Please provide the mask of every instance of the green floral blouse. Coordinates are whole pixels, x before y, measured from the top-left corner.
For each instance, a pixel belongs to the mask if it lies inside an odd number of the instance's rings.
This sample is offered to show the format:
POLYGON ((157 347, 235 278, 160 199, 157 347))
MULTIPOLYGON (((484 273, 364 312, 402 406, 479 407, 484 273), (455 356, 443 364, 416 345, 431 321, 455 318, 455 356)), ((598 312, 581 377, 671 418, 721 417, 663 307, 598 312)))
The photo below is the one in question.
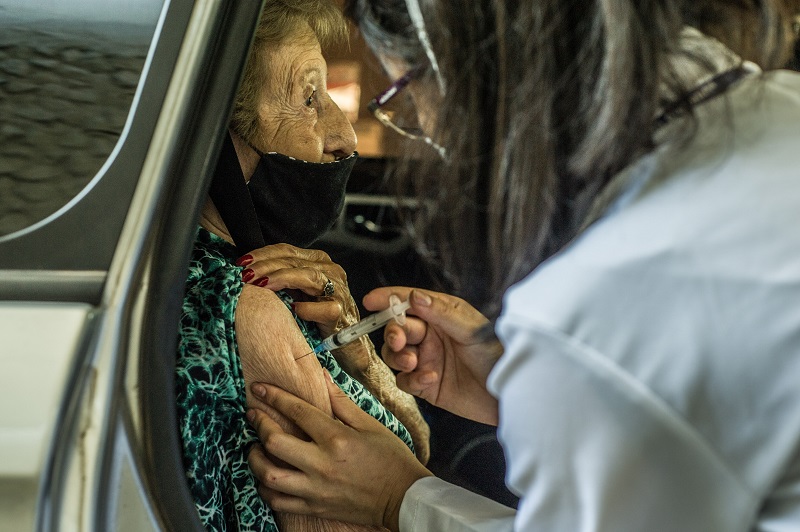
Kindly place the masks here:
MULTIPOLYGON (((249 469, 246 459, 250 446, 257 441, 257 436, 245 419, 245 385, 235 336, 234 321, 236 306, 242 290, 241 269, 235 265, 236 251, 234 247, 200 227, 191 259, 181 317, 176 379, 179 428, 182 437, 184 460, 188 482, 202 521, 208 529, 218 531, 277 531, 273 513, 257 494, 256 482, 249 469)), ((365 411, 386 425, 413 450, 411 438, 406 428, 357 381, 344 372, 331 354, 325 350, 317 356, 322 366, 328 370, 336 384, 365 411)), ((296 318, 298 326, 312 348, 322 341, 315 325, 296 318)), ((288 294, 279 291, 280 298, 289 306, 292 301, 288 294)))

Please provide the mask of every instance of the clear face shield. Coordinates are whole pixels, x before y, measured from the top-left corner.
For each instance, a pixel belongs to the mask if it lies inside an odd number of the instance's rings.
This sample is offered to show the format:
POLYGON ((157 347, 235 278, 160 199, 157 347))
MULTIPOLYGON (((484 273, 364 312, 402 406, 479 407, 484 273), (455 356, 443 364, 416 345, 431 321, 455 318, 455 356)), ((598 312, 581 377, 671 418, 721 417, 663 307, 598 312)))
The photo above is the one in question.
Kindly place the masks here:
POLYGON ((408 12, 415 29, 419 40, 431 65, 433 71, 435 75, 441 96, 444 97, 446 92, 446 88, 444 80, 441 73, 426 30, 424 21, 418 0, 405 0, 408 12))
MULTIPOLYGON (((368 103, 368 110, 385 126, 407 138, 424 142, 433 148, 443 159, 447 160, 446 150, 427 135, 420 126, 418 122, 414 105, 409 103, 410 97, 403 89, 423 72, 423 68, 418 65, 395 81, 384 91, 368 103)), ((406 0, 407 9, 418 38, 425 52, 435 76, 440 95, 444 98, 445 92, 445 83, 435 56, 433 52, 425 26, 418 0, 406 0)))

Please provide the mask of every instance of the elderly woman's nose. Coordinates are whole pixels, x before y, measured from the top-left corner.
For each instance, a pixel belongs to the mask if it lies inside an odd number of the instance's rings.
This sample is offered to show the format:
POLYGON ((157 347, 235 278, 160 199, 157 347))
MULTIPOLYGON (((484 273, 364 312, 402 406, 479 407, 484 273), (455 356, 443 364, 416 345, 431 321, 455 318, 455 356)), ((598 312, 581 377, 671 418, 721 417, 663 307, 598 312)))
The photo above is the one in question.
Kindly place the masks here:
POLYGON ((325 115, 325 119, 323 125, 325 129, 325 135, 324 152, 339 157, 346 157, 350 155, 356 150, 357 138, 352 126, 346 116, 336 104, 331 101, 328 111, 325 115))

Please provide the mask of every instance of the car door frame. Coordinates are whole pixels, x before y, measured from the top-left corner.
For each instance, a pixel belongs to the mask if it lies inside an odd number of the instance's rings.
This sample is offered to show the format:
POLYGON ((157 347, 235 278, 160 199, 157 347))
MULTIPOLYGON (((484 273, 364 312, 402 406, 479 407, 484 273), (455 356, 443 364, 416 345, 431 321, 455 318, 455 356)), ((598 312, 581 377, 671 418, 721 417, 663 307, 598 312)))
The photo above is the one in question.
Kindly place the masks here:
POLYGON ((56 213, 26 229, 0 239, 0 301, 67 303, 92 306, 62 391, 52 436, 40 477, 35 530, 56 530, 75 522, 62 519, 77 512, 80 529, 107 530, 119 519, 119 464, 123 459, 133 464, 140 497, 156 530, 203 530, 186 482, 175 409, 174 376, 181 299, 197 220, 216 161, 263 0, 166 0, 125 129, 108 162, 81 194, 56 213), (86 487, 77 503, 66 498, 67 481, 75 472, 79 454, 85 458, 81 474, 86 487), (86 448, 97 451, 86 460, 86 448), (103 212, 111 204, 115 213, 103 212), (87 422, 95 431, 84 431, 87 422))

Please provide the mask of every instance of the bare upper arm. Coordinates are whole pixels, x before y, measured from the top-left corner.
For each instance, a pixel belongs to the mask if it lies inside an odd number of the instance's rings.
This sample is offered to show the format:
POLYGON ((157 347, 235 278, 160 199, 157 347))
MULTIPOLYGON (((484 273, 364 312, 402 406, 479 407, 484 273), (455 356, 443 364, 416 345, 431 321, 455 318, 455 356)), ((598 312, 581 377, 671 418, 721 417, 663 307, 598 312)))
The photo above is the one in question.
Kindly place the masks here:
MULTIPOLYGON (((305 399, 331 415, 330 401, 321 366, 314 354, 298 358, 312 351, 290 312, 276 294, 267 289, 244 285, 235 314, 235 329, 246 388, 248 406, 258 402, 251 394, 250 387, 253 382, 264 382, 279 386, 305 399)), ((374 530, 374 528, 292 514, 277 513, 281 530, 290 531, 348 532, 374 530)), ((302 433, 286 419, 267 407, 268 411, 284 429, 297 435, 302 433)))
POLYGON ((301 397, 326 412, 331 413, 330 403, 322 369, 316 357, 310 353, 311 349, 296 323, 291 313, 277 295, 270 290, 249 285, 244 285, 235 314, 235 329, 246 387, 247 405, 252 405, 254 401, 249 387, 255 382, 263 382, 276 385, 301 397))

